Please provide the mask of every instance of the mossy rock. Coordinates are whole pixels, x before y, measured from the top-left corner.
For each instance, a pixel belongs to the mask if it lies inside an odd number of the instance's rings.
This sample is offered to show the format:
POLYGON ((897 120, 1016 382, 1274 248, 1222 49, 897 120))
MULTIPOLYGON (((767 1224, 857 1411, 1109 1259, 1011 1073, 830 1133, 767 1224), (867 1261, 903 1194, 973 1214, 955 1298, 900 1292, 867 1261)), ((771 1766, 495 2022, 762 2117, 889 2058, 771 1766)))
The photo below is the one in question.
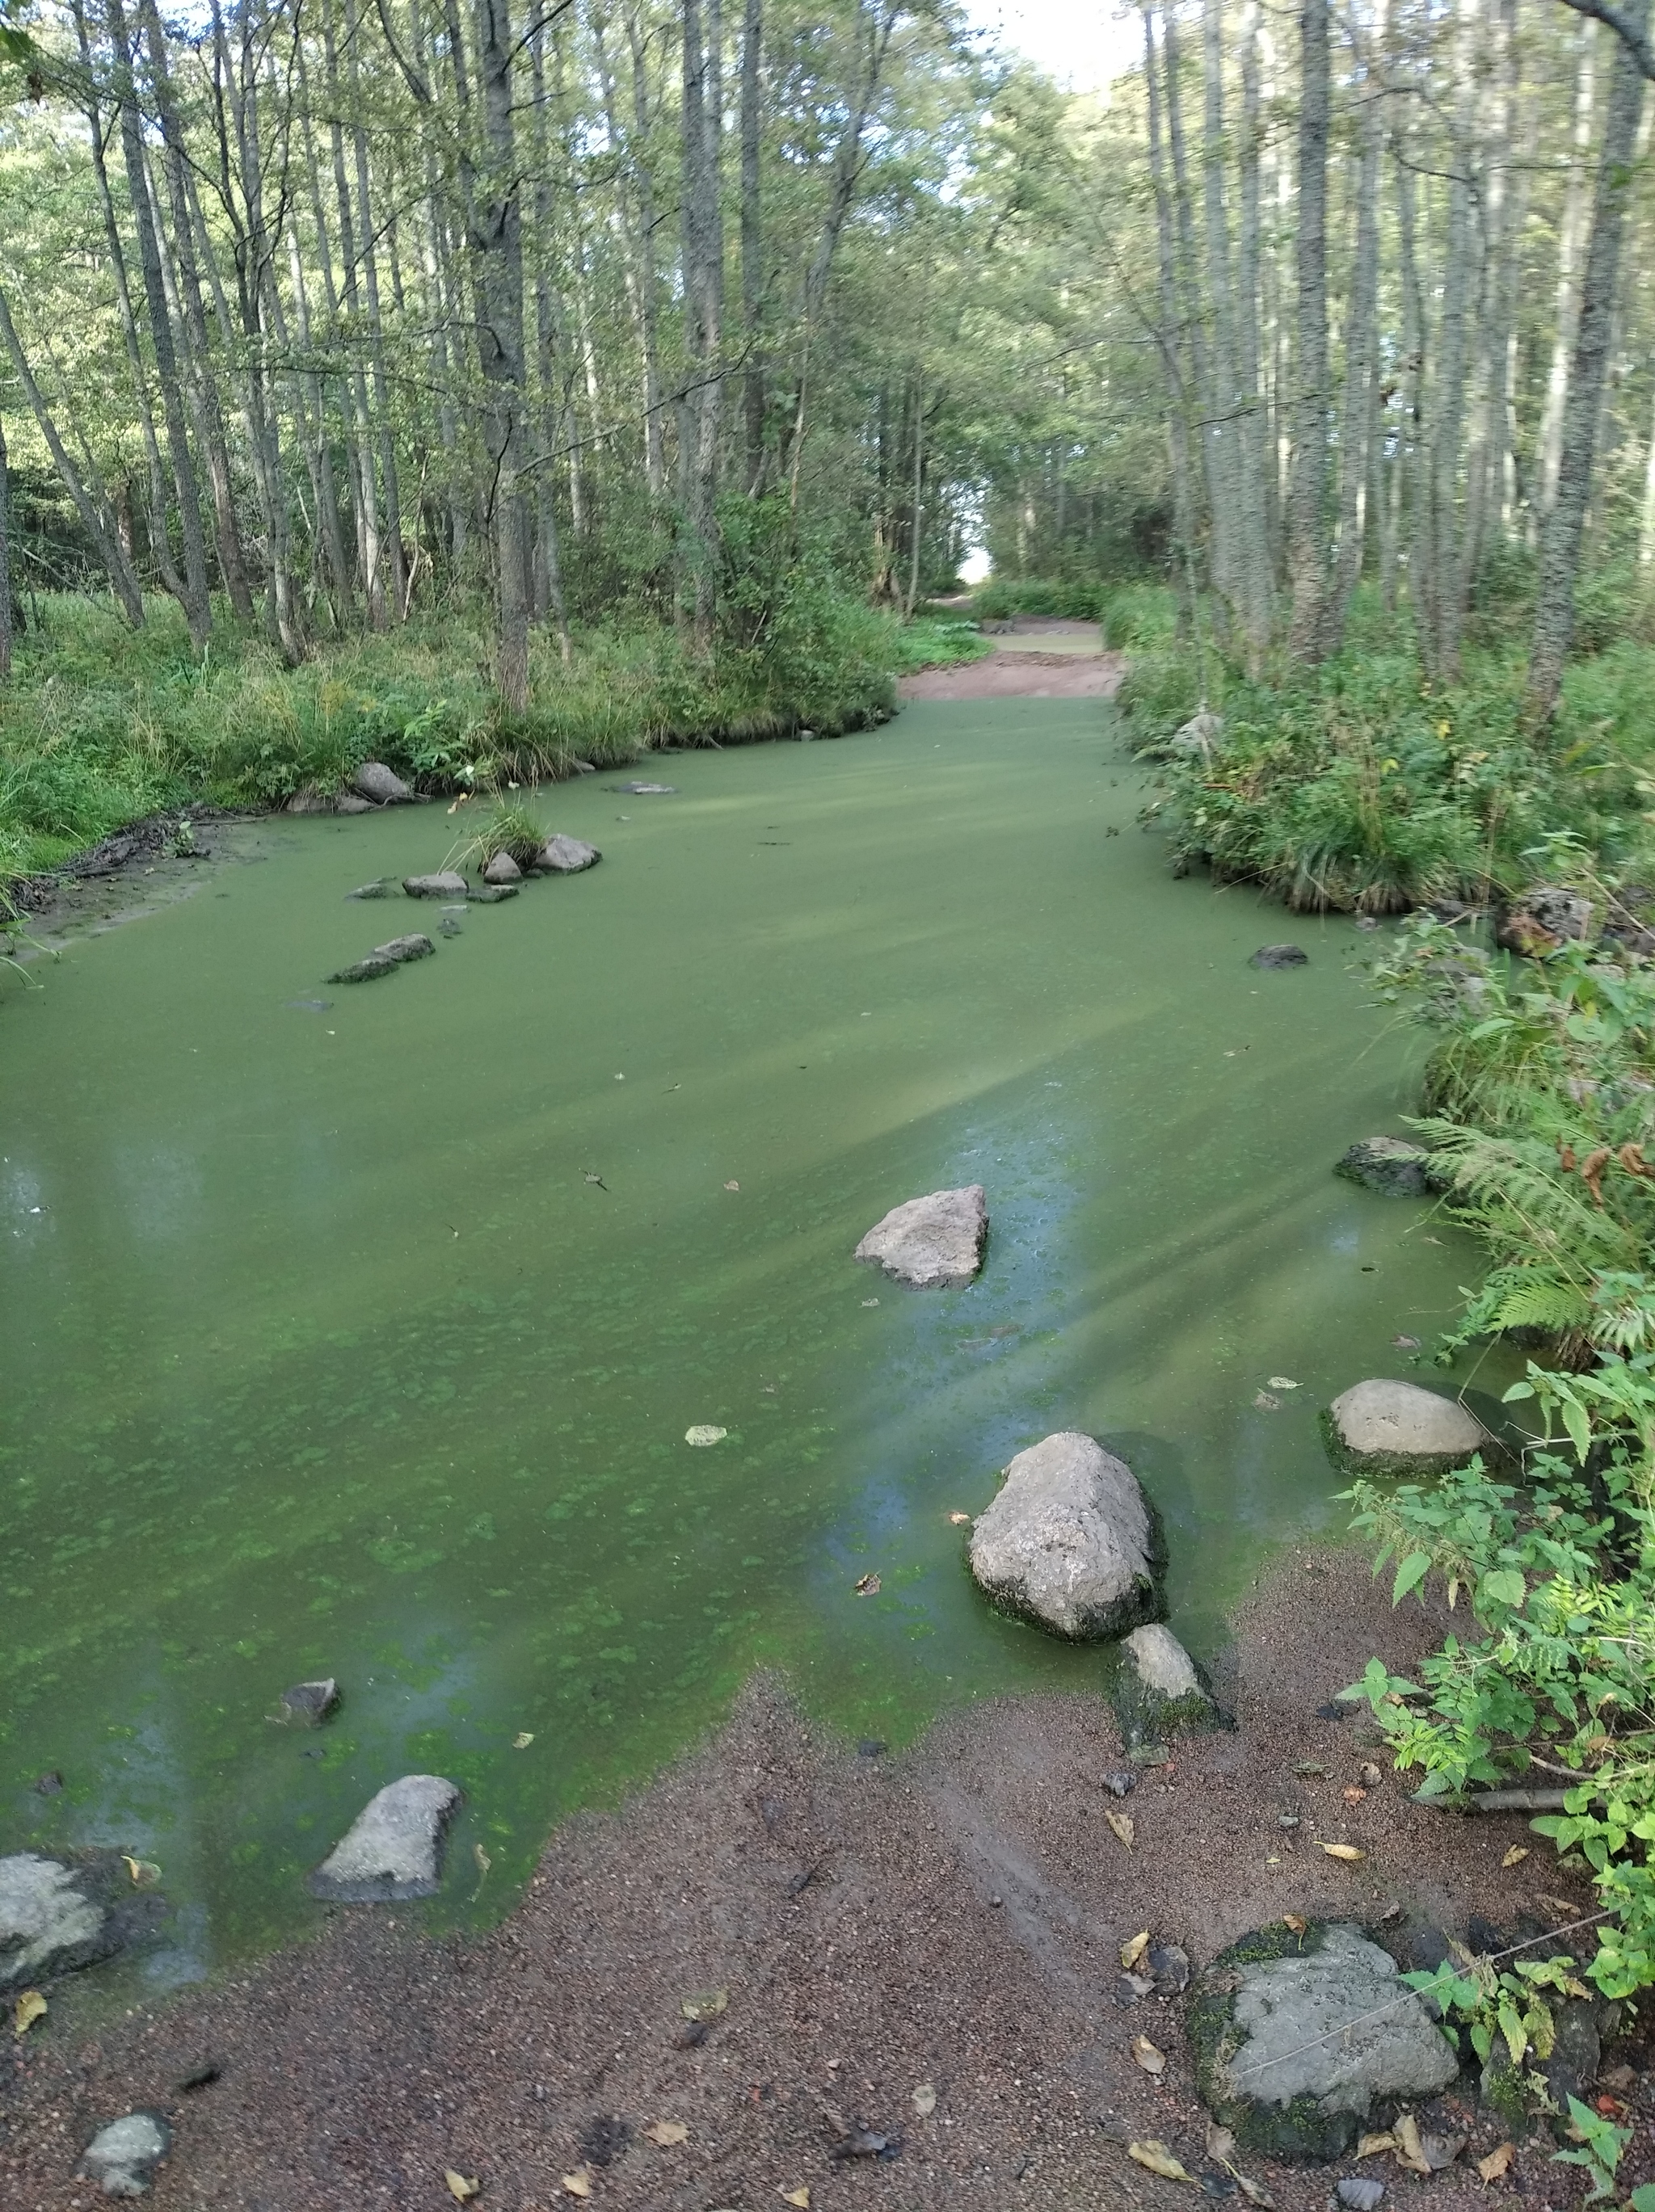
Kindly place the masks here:
POLYGON ((1135 1755, 1146 1747, 1164 1745, 1171 1736, 1187 1730, 1208 1729, 1226 1725, 1202 1673, 1181 1644, 1160 1624, 1145 1624, 1123 1639, 1113 1689, 1113 1702, 1124 1744, 1135 1755))
POLYGON ((1481 1453, 1486 1462, 1499 1455, 1500 1444, 1479 1420, 1457 1401, 1411 1382, 1374 1377, 1352 1386, 1319 1414, 1320 1431, 1331 1462, 1342 1474, 1374 1480, 1427 1480, 1454 1471, 1481 1453))
POLYGON ((1380 2108, 1437 2094, 1456 2077, 1459 2060, 1421 2002, 1400 1983, 1395 1962, 1354 1926, 1311 1923, 1299 1935, 1283 1922, 1251 1933, 1222 1953, 1202 1975, 1190 1997, 1186 2021, 1201 2097, 1215 2118, 1256 2154, 1290 2162, 1320 2162, 1342 2157, 1380 2108))

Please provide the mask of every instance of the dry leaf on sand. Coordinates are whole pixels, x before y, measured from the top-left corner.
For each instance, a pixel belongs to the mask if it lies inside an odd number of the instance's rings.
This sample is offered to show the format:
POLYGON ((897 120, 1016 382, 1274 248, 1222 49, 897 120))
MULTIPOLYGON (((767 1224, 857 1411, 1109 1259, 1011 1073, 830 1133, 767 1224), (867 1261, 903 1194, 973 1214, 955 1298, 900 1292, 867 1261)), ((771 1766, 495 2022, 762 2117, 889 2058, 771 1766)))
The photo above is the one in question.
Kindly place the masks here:
POLYGON ((1394 2150, 1396 2147, 1396 2138, 1394 2133, 1388 2131, 1365 2134, 1359 2142, 1354 2154, 1358 2160, 1394 2150))
POLYGON ((1301 1936, 1306 1933, 1308 1924, 1305 1919, 1294 1914, 1284 1914, 1282 1917, 1283 1923, 1293 1934, 1301 1936))
POLYGON ((1264 2186, 1244 2175, 1237 2175, 1241 2191, 1249 2203, 1260 2208, 1260 2212, 1275 2212, 1275 2202, 1264 2186))
POLYGON ((648 2138, 661 2147, 675 2146, 687 2142, 690 2129, 683 2123, 659 2118, 643 2130, 648 2138))
POLYGON ((1166 2063, 1165 2056, 1144 2034, 1141 2033, 1133 2039, 1131 2046, 1132 2055, 1139 2067, 1153 2076, 1159 2077, 1165 2072, 1166 2063))
POLYGON ((1134 1846, 1135 1837, 1135 1823, 1129 1816, 1110 1810, 1105 1812, 1105 1819, 1111 1830, 1120 1842, 1129 1850, 1134 1846))
POLYGON ((592 2176, 588 2166, 583 2166, 562 2177, 562 2186, 568 2194, 581 2199, 590 2198, 592 2193, 592 2176))
POLYGON ((1354 1807, 1361 1803, 1366 1798, 1368 1791, 1364 1788, 1354 1784, 1346 1786, 1342 1792, 1342 1800, 1347 1805, 1354 1807))
POLYGON ((1208 2156, 1218 2163, 1227 2164, 1232 2157, 1236 2148, 1236 2139, 1232 2130, 1209 2121, 1207 2128, 1206 2149, 1208 2156))
POLYGON ((1516 1866, 1530 1856, 1530 1848, 1514 1844, 1506 1850, 1501 1861, 1502 1869, 1508 1869, 1516 1866))
POLYGON ((922 2117, 928 2117, 934 2112, 938 2095, 933 2084, 922 2083, 916 2087, 911 2094, 911 2101, 916 2112, 922 2117))
POLYGON ((1398 2163, 1415 2172, 1428 2175, 1433 2170, 1425 2154, 1417 2123, 1413 2115, 1405 2112, 1398 2118, 1395 2130, 1396 2138, 1395 2153, 1398 2163))
POLYGON ((444 2175, 446 2185, 452 2197, 462 2203, 479 2194, 481 2185, 478 2180, 467 2178, 453 2169, 447 2169, 444 2175))
POLYGON ((49 2009, 47 2001, 39 1990, 29 1989, 23 1991, 16 1998, 14 2008, 14 2036, 20 2039, 35 2021, 46 2016, 49 2009))
POLYGON ((1162 2142, 1152 2139, 1129 2142, 1127 2147, 1128 2155, 1137 2163, 1163 2178, 1193 2184, 1195 2179, 1162 2142))
POLYGON ((693 1994, 682 1999, 679 2008, 684 2017, 692 2021, 703 2022, 719 2016, 727 2009, 729 1996, 727 1987, 693 1994))
POLYGON ((1123 1967, 1129 1972, 1135 1967, 1148 1947, 1150 1941, 1149 1931, 1146 1930, 1139 1933, 1122 1947, 1119 1955, 1123 1967))
POLYGON ((1323 1842, 1319 1845, 1324 1853, 1344 1863, 1356 1863, 1364 1860, 1366 1854, 1362 1850, 1350 1844, 1323 1842))
POLYGON ((811 2201, 809 2188, 804 2185, 797 2188, 781 2192, 783 2201, 793 2206, 800 2208, 808 2208, 811 2201))
POLYGON ((1512 2166, 1515 2157, 1515 2146, 1506 2141, 1476 2162, 1476 2170, 1481 2179, 1486 2183, 1503 2178, 1512 2166))

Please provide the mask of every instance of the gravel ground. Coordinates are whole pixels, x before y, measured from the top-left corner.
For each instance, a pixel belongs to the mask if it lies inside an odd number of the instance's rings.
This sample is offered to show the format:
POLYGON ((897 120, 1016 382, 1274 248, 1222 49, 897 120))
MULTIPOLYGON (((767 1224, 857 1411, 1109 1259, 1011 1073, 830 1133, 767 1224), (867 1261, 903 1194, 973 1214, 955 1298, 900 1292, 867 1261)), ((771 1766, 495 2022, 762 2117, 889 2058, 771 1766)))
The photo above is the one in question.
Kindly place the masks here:
MULTIPOLYGON (((1296 1550, 1284 1556, 1240 1613, 1222 1687, 1238 1728, 1182 1742, 1173 1767, 1146 1775, 1129 1801, 1137 1834, 1129 1851, 1107 1828, 1103 1777, 1121 1762, 1112 1718, 1091 1701, 1052 1698, 989 1703, 949 1715, 901 1757, 831 1740, 771 1680, 751 1683, 726 1728, 615 1814, 581 1816, 557 1832, 519 1910, 484 1939, 434 1941, 387 1908, 341 1909, 318 1941, 75 2046, 37 2029, 0 2089, 0 2202, 8 2212, 68 2212, 96 2201, 73 2164, 97 2125, 138 2106, 167 2112, 177 2142, 153 2190, 156 2212, 453 2212, 445 2169, 480 2184, 479 2212, 545 2212, 574 2203, 565 2175, 615 2212, 707 2212, 807 2202, 819 2210, 1015 2205, 1030 2212, 1131 2212, 1202 2201, 1128 2160, 1127 2140, 1160 2137, 1197 2174, 1207 2166, 1176 2002, 1119 2003, 1118 1947, 1141 1928, 1183 1942, 1198 1966, 1236 1936, 1289 1911, 1463 1928, 1475 1911, 1506 1924, 1543 1892, 1589 1902, 1541 1847, 1511 1872, 1500 1863, 1521 1821, 1459 1820, 1414 1807, 1391 1776, 1353 1809, 1340 1794, 1373 1752, 1364 1723, 1315 1717, 1374 1650, 1405 1666, 1439 1628, 1413 1606, 1395 1614, 1354 1555, 1296 1550), (1159 2083, 1133 2064, 1129 2044, 1141 2031, 1169 2057, 1159 2083), (835 2157, 862 2123, 899 2154, 835 2157), (1355 1869, 1326 1857, 1317 1841, 1353 1841, 1368 1855, 1355 1869), (721 1990, 727 2004, 692 2025, 684 2001, 721 1990)), ((1540 2145, 1492 2189, 1462 2166, 1425 2182, 1374 2160, 1390 2207, 1575 2206, 1583 2189, 1540 2145)), ((1281 2212, 1320 2212, 1342 2167, 1293 2170, 1246 2161, 1281 2212)), ((1625 2178, 1652 2172, 1650 2051, 1636 2045, 1613 2052, 1639 2071, 1626 2097, 1639 2130, 1625 2178)), ((1500 2136, 1452 2097, 1431 2111, 1480 2154, 1500 2136)))

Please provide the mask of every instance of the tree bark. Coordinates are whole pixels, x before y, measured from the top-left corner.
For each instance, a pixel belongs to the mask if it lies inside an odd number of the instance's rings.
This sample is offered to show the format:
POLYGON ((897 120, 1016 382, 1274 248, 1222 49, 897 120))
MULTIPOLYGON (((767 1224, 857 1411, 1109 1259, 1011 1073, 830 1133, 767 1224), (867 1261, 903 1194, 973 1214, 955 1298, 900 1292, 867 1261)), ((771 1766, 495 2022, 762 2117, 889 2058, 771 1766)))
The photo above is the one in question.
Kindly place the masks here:
POLYGON ((764 289, 761 158, 762 121, 763 0, 745 0, 740 83, 740 229, 742 325, 745 358, 742 390, 745 482, 750 497, 762 490, 765 461, 766 382, 762 344, 764 289))
POLYGON ((1589 157, 1593 130, 1596 86, 1595 25, 1582 20, 1576 33, 1576 73, 1571 156, 1559 242, 1553 349, 1537 442, 1535 499, 1530 502, 1530 541, 1536 545, 1556 498, 1570 360, 1574 347, 1579 318, 1580 269, 1588 216, 1589 157))
POLYGON ((0 423, 0 683, 9 679, 11 672, 13 646, 13 615, 10 576, 10 498, 9 459, 3 423, 0 423))
POLYGON ((1365 507, 1378 415, 1378 303, 1380 249, 1378 216, 1379 177, 1384 132, 1384 102, 1378 63, 1385 35, 1387 0, 1382 0, 1361 79, 1361 156, 1357 190, 1356 234, 1346 321, 1343 404, 1341 426, 1338 527, 1334 577, 1323 607, 1321 646, 1323 657, 1336 654, 1342 646, 1349 603, 1360 575, 1363 555, 1365 507))
MULTIPOLYGON (((1527 720, 1533 728, 1545 725, 1555 709, 1574 624, 1574 593, 1585 513, 1591 492, 1599 406, 1608 366, 1626 214, 1634 184, 1634 156, 1646 82, 1630 46, 1618 41, 1609 88, 1590 240, 1581 283, 1579 318, 1563 420, 1556 496, 1545 526, 1525 704, 1527 720)), ((1641 37, 1648 33, 1651 0, 1629 0, 1625 12, 1641 37)))
POLYGON ((1328 0, 1304 0, 1300 13, 1301 94, 1299 143, 1299 184, 1297 258, 1297 348, 1293 467, 1288 514, 1288 547, 1292 594, 1288 647, 1295 659, 1315 661, 1322 650, 1323 605, 1328 588, 1327 505, 1329 384, 1326 286, 1326 178, 1330 99, 1328 0))
POLYGON ((1193 636, 1198 617, 1195 577, 1197 526, 1190 455, 1190 404, 1181 341, 1172 211, 1165 171, 1152 0, 1142 0, 1147 131, 1151 181, 1155 200, 1159 318, 1158 342, 1165 375, 1169 456, 1172 480, 1175 574, 1180 636, 1193 636))

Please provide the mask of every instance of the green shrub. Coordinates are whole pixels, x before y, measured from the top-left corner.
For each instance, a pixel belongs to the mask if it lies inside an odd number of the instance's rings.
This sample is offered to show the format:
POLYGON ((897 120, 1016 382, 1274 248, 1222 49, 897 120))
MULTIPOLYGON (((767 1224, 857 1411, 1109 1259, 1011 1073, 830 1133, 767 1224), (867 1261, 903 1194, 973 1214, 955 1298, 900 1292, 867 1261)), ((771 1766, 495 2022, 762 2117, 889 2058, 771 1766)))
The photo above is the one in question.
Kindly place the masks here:
POLYGON ((1202 702, 1199 665, 1193 652, 1136 652, 1129 661, 1116 699, 1135 749, 1145 757, 1159 757, 1165 742, 1197 712, 1202 702))

